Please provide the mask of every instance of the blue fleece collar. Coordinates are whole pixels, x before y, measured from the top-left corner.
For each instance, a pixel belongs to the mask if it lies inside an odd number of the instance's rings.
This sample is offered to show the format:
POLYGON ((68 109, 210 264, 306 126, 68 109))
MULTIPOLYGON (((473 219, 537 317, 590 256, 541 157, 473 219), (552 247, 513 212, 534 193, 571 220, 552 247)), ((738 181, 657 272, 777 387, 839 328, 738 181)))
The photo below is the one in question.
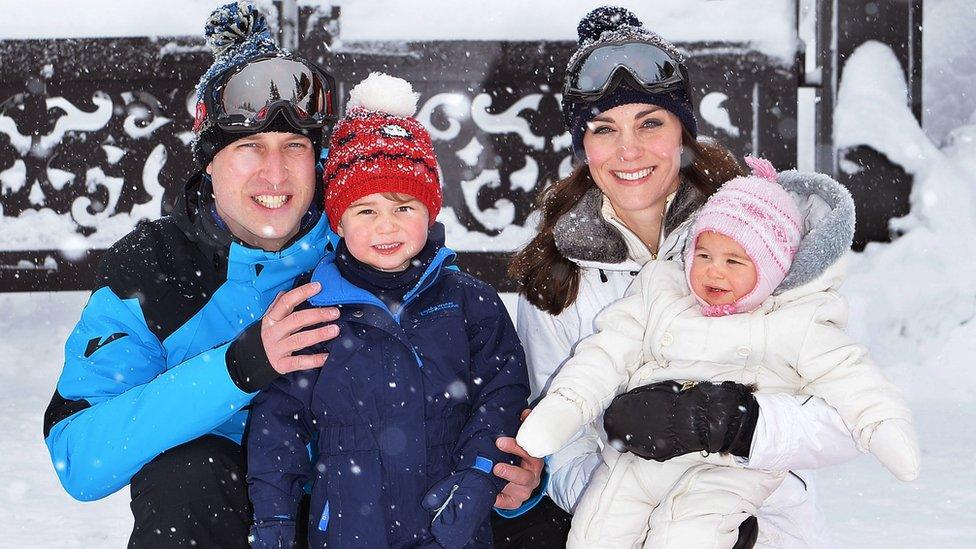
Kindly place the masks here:
MULTIPOLYGON (((342 277, 333 261, 334 253, 330 253, 318 264, 310 280, 321 283, 323 290, 308 300, 314 306, 330 306, 354 304, 367 304, 374 305, 388 311, 387 307, 373 294, 349 282, 342 277)), ((415 286, 404 295, 403 304, 400 310, 404 309, 409 302, 436 282, 442 269, 451 267, 449 261, 456 257, 456 252, 443 246, 436 254, 415 286)))
POLYGON ((279 251, 273 252, 234 243, 230 245, 228 258, 227 273, 228 280, 253 281, 254 286, 259 289, 270 288, 281 284, 300 273, 305 272, 314 267, 323 258, 330 243, 339 239, 331 230, 326 216, 322 215, 316 223, 300 238, 287 247, 279 251))

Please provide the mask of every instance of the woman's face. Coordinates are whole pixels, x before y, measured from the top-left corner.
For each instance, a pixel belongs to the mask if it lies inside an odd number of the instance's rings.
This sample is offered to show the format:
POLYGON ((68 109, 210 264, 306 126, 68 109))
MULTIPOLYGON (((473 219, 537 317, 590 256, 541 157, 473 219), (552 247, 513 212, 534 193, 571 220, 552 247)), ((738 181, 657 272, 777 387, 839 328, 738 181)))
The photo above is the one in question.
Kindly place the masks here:
POLYGON ((632 219, 646 215, 662 216, 667 196, 677 190, 681 163, 682 126, 678 118, 670 112, 657 106, 645 104, 627 104, 610 109, 597 116, 589 123, 583 139, 583 144, 591 174, 597 185, 608 198, 619 216, 632 219))

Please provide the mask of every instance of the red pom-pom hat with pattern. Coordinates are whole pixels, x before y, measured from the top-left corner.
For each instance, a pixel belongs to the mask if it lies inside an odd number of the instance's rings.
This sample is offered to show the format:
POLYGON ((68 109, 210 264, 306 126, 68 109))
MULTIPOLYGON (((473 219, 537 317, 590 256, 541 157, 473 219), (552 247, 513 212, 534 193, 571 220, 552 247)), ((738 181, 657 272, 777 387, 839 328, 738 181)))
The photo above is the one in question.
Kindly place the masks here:
POLYGON ((430 136, 426 130, 412 115, 415 105, 416 97, 408 83, 400 79, 374 73, 353 90, 347 115, 335 126, 323 175, 325 187, 325 210, 333 230, 337 230, 340 217, 350 205, 364 196, 376 193, 398 193, 413 196, 427 207, 431 225, 435 221, 442 203, 439 173, 430 136), (389 103, 390 96, 403 98, 404 84, 413 100, 412 104, 405 100, 395 106, 389 103), (398 114, 370 108, 372 106, 389 109, 398 114), (391 84, 395 89, 390 93, 391 84))

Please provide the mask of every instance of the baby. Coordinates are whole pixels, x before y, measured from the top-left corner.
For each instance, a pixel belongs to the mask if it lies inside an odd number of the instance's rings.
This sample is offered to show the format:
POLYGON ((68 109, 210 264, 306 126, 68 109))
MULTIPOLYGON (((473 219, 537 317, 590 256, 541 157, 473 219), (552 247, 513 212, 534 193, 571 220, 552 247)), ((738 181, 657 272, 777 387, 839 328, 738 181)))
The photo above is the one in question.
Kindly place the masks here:
MULTIPOLYGON (((729 181, 707 201, 694 220, 686 242, 684 269, 678 262, 654 261, 646 264, 625 296, 596 318, 596 333, 579 343, 521 429, 516 440, 530 455, 543 456, 559 450, 581 427, 598 417, 616 395, 651 383, 673 379, 692 384, 701 381, 732 381, 756 387, 756 391, 816 395, 838 410, 861 450, 870 450, 899 480, 913 480, 918 475, 919 453, 911 415, 901 395, 844 330, 848 307, 837 291, 843 268, 823 251, 849 248, 853 230, 853 204, 847 191, 827 176, 776 172, 767 161, 747 157, 754 174, 729 181), (850 205, 822 215, 823 200, 804 198, 805 217, 784 185, 801 194, 811 189, 850 205), (836 217, 844 210, 851 212, 839 230, 836 217)), ((733 547, 739 523, 755 513, 787 473, 745 469, 729 454, 687 454, 662 462, 644 460, 606 444, 603 464, 594 474, 574 513, 569 547, 733 547)))
POLYGON ((444 227, 435 222, 442 200, 438 170, 430 136, 413 115, 417 98, 407 81, 374 73, 351 91, 347 115, 336 125, 324 174, 326 214, 341 240, 335 253, 325 256, 311 277, 321 283, 322 292, 309 301, 315 306, 338 306, 340 336, 308 353, 329 353, 323 368, 283 376, 253 400, 247 443, 248 483, 255 519, 252 535, 255 547, 291 547, 307 516, 298 512, 304 484, 312 481, 307 541, 310 547, 491 547, 490 515, 496 496, 507 482, 492 473, 493 465, 501 461, 515 465, 518 459, 495 448, 497 438, 515 433, 529 393, 524 354, 507 312, 496 292, 487 284, 453 267, 454 252, 444 246, 444 227), (312 443, 318 461, 311 461, 306 445, 312 443))

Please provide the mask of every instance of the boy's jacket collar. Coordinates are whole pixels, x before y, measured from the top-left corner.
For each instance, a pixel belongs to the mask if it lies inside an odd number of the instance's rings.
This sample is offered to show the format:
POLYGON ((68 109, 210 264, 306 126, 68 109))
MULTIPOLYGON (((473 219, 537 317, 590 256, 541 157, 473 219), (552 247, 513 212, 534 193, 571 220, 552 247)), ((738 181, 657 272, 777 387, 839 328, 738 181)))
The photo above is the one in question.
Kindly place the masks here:
MULTIPOLYGON (((333 261, 335 253, 329 252, 312 274, 312 281, 316 281, 321 283, 323 290, 308 300, 314 306, 330 306, 348 304, 371 304, 386 309, 385 305, 373 294, 345 280, 339 272, 333 261)), ((411 299, 432 285, 438 278, 443 268, 451 268, 453 260, 456 256, 454 251, 443 246, 438 251, 416 285, 404 295, 403 303, 407 304, 411 299)))

